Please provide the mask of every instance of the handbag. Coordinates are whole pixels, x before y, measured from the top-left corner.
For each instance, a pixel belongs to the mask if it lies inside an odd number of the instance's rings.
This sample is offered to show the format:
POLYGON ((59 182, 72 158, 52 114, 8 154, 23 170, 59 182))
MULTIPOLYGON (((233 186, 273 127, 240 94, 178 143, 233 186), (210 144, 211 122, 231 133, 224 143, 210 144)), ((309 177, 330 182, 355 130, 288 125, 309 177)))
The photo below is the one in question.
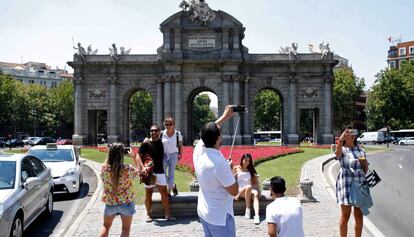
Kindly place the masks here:
POLYGON ((381 180, 381 179, 375 170, 374 169, 372 170, 368 170, 368 171, 365 177, 366 177, 367 182, 369 187, 372 188, 378 184, 381 180))

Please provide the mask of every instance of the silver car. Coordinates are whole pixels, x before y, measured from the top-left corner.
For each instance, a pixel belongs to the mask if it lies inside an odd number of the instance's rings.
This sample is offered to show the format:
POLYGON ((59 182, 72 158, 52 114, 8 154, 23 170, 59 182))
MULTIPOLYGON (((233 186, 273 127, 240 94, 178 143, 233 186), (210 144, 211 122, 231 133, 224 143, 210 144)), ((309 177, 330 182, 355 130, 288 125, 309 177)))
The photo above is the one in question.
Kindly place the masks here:
POLYGON ((51 216, 53 209, 53 180, 51 174, 51 170, 44 165, 41 160, 31 155, 23 154, 8 156, 0 156, 0 237, 18 236, 22 236, 25 229, 38 217, 43 213, 47 216, 51 216))

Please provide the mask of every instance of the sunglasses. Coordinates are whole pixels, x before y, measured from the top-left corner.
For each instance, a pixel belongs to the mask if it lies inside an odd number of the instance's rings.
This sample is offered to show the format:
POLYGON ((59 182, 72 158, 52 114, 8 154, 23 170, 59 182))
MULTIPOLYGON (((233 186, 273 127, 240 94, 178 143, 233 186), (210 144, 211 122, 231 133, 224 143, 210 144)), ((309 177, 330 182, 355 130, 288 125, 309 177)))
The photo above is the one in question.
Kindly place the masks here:
POLYGON ((153 129, 155 130, 150 130, 151 133, 159 132, 161 130, 157 129, 153 129))
POLYGON ((167 124, 163 124, 166 126, 172 126, 172 123, 165 123, 167 124))

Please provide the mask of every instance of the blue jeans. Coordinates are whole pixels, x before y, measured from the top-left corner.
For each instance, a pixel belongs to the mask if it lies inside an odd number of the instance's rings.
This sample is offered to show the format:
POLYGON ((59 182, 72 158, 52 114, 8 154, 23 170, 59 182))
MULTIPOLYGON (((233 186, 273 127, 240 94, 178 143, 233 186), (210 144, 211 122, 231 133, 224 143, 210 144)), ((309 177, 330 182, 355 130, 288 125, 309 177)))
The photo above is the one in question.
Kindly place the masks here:
POLYGON ((132 216, 134 215, 136 211, 135 209, 135 205, 134 201, 129 203, 114 205, 105 205, 104 214, 104 216, 113 216, 117 215, 126 216, 132 216))
POLYGON ((175 169, 178 162, 178 154, 176 151, 175 153, 165 154, 164 153, 163 164, 164 171, 166 178, 168 190, 171 190, 173 186, 174 183, 175 169), (168 167, 168 172, 167 170, 168 167))
POLYGON ((225 226, 219 226, 210 224, 205 221, 201 218, 200 217, 200 222, 202 223, 204 234, 205 237, 235 237, 236 235, 235 228, 235 224, 234 217, 229 214, 227 214, 226 218, 226 222, 225 226))

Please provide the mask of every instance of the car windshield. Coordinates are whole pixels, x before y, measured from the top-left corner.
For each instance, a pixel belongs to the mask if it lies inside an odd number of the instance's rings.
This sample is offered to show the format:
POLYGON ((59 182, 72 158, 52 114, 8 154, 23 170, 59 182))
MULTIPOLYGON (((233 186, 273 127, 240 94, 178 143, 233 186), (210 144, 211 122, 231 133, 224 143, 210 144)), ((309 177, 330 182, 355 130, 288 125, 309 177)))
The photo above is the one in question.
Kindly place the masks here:
POLYGON ((29 151, 29 154, 33 155, 37 157, 41 160, 45 162, 54 162, 69 161, 73 161, 73 158, 71 149, 35 149, 29 151))
POLYGON ((16 162, 14 161, 0 161, 0 189, 12 189, 14 188, 16 173, 16 162))

